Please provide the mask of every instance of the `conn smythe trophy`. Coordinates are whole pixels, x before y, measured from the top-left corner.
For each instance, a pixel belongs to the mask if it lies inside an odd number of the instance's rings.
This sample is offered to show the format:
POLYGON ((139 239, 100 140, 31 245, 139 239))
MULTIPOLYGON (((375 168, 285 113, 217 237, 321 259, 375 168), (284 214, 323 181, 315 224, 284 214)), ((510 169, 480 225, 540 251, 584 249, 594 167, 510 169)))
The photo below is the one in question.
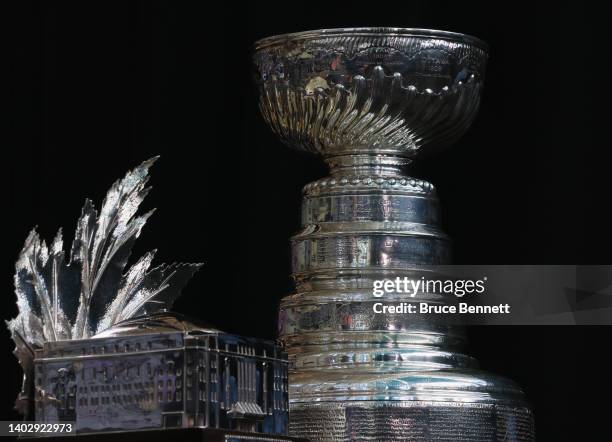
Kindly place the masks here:
MULTIPOLYGON (((76 422, 76 434, 145 430, 202 429, 202 436, 211 440, 294 440, 286 436, 288 415, 286 354, 272 342, 228 334, 168 311, 200 264, 163 264, 150 270, 154 252, 147 253, 124 272, 135 241, 152 212, 138 216, 136 211, 150 189, 146 187, 151 159, 143 163, 114 184, 107 194, 99 214, 87 199, 78 223, 68 263, 65 258, 61 230, 49 247, 34 231, 29 235, 16 263, 15 288, 19 313, 8 325, 16 344, 16 353, 24 372, 23 386, 16 406, 28 419, 47 424, 76 422)), ((183 441, 188 433, 176 435, 183 441)), ((153 441, 154 434, 149 432, 146 437, 153 441)))
MULTIPOLYGON (((260 94, 260 109, 267 123, 286 145, 321 155, 330 168, 330 176, 305 185, 302 212, 302 230, 292 238, 293 270, 297 293, 282 300, 279 317, 280 337, 287 349, 292 367, 289 374, 290 434, 324 441, 373 440, 533 440, 534 432, 533 416, 519 387, 510 381, 478 370, 476 361, 460 351, 464 340, 461 327, 412 320, 410 315, 374 315, 372 308, 372 281, 406 276, 417 266, 450 264, 450 242, 440 228, 438 202, 434 188, 429 182, 410 178, 403 171, 421 149, 452 143, 468 129, 479 107, 488 46, 476 38, 450 32, 391 28, 361 28, 312 31, 271 37, 256 42, 254 58, 260 94)), ((385 300, 405 300, 400 293, 385 300)))

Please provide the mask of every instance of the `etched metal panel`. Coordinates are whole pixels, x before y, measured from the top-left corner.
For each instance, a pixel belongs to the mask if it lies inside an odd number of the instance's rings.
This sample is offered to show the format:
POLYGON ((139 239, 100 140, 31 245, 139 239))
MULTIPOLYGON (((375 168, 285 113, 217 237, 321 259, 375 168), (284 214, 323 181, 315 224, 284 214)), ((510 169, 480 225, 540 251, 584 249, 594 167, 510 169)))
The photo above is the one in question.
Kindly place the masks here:
POLYGON ((356 441, 420 441, 424 440, 453 441, 504 442, 510 440, 535 440, 532 412, 528 408, 497 405, 485 405, 457 403, 453 405, 433 402, 399 402, 392 405, 388 404, 373 407, 369 404, 326 404, 316 407, 303 406, 292 409, 290 426, 291 432, 313 440, 356 441))
POLYGON ((233 429, 286 435, 288 412, 286 355, 270 342, 227 334, 186 324, 174 315, 165 314, 141 318, 108 330, 101 336, 84 340, 47 342, 34 358, 36 420, 42 422, 77 421, 77 432, 122 431, 148 428, 201 427, 233 429), (133 334, 134 329, 141 329, 140 334, 133 334))

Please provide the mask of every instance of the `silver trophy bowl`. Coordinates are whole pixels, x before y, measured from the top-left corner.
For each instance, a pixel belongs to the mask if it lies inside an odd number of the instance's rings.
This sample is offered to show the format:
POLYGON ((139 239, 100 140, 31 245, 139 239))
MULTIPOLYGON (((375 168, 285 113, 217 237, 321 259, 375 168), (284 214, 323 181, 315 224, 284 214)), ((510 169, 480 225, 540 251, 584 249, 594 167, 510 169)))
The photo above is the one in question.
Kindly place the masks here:
MULTIPOLYGON (((289 146, 322 155, 332 175, 305 185, 302 209, 302 230, 292 238, 293 272, 297 292, 281 301, 278 330, 292 363, 289 375, 290 431, 293 435, 324 441, 377 440, 444 440, 475 441, 534 440, 533 415, 520 388, 512 381, 479 371, 475 360, 462 352, 464 333, 460 326, 436 322, 425 317, 374 313, 372 290, 374 280, 418 275, 421 267, 450 264, 450 240, 441 230, 437 195, 431 183, 406 176, 404 169, 422 149, 452 144, 467 130, 478 111, 488 47, 478 39, 461 34, 431 30, 388 28, 355 28, 312 31, 271 37, 255 42, 254 60, 262 115, 274 132, 289 146)), ((403 292, 384 295, 387 302, 408 300, 403 292)), ((441 302, 435 296, 420 294, 410 301, 441 302)))
POLYGON ((478 109, 487 55, 487 45, 476 38, 449 32, 414 29, 386 28, 358 28, 313 31, 270 37, 256 42, 255 62, 261 86, 260 106, 263 116, 273 130, 289 146, 320 153, 324 156, 386 155, 409 159, 428 145, 450 144, 462 135, 470 125, 478 109))

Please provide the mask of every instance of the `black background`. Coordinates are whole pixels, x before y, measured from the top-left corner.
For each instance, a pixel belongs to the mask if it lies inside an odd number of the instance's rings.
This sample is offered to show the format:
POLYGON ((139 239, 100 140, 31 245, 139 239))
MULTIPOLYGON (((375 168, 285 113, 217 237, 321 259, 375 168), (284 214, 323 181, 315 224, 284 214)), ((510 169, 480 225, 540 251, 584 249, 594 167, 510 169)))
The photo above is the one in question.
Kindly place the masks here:
MULTIPOLYGON (((208 320, 228 332, 274 338, 278 300, 291 292, 289 236, 298 230, 301 186, 327 173, 320 160, 286 149, 266 127, 258 111, 250 64, 251 42, 272 34, 327 27, 378 26, 426 27, 474 34, 492 45, 481 112, 470 130, 453 148, 418 161, 409 173, 435 183, 442 203, 445 229, 453 238, 456 264, 610 264, 609 173, 610 34, 605 15, 586 3, 547 5, 536 2, 305 2, 199 3, 178 2, 17 2, 2 15, 7 22, 6 57, 9 129, 2 148, 5 180, 4 217, 3 318, 16 315, 12 285, 13 263, 30 228, 35 225, 48 240, 61 225, 69 242, 85 196, 94 199, 98 206, 111 183, 144 159, 157 154, 163 155, 152 171, 154 188, 144 208, 159 207, 136 246, 136 255, 158 247, 157 261, 203 261, 205 265, 175 306, 176 310, 208 320)), ((607 440, 599 419, 610 407, 591 402, 609 395, 610 377, 607 361, 612 330, 604 327, 490 327, 470 329, 469 352, 480 359, 482 367, 520 382, 535 408, 538 440, 607 440)), ((1 420, 16 417, 10 409, 18 388, 19 372, 7 331, 2 331, 6 373, 1 420)))

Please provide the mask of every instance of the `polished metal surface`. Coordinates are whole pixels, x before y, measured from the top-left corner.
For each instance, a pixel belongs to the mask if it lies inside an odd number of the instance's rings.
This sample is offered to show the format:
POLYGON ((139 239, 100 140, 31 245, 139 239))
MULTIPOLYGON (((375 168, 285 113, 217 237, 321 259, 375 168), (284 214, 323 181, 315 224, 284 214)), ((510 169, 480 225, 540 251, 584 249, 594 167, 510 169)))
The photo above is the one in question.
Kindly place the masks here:
POLYGON ((36 351, 34 362, 36 384, 35 389, 36 422, 52 424, 64 421, 74 421, 77 433, 121 432, 137 430, 200 427, 243 431, 262 436, 287 433, 288 412, 286 355, 274 342, 228 334, 174 313, 156 313, 120 322, 92 338, 77 340, 49 341, 36 351))
POLYGON ((15 286, 19 315, 7 324, 17 345, 15 350, 24 371, 22 390, 17 400, 17 407, 27 419, 46 424, 73 422, 77 433, 113 433, 137 430, 202 427, 243 432, 230 437, 248 440, 276 440, 273 435, 287 435, 288 425, 287 354, 273 342, 229 334, 167 311, 200 264, 169 264, 150 268, 155 252, 149 252, 125 270, 135 241, 152 212, 139 216, 137 210, 150 189, 146 187, 154 157, 134 169, 110 187, 99 214, 88 199, 78 221, 69 261, 65 259, 61 231, 49 248, 34 230, 30 233, 16 263, 15 286))
MULTIPOLYGON (((330 176, 305 185, 302 212, 302 230, 292 238, 293 264, 296 293, 281 301, 278 330, 292 362, 290 381, 291 434, 317 441, 380 440, 534 440, 533 416, 519 387, 511 381, 479 371, 475 360, 462 352, 463 330, 459 327, 412 316, 373 315, 372 281, 409 275, 424 266, 450 263, 450 239, 441 231, 436 191, 430 183, 404 175, 404 169, 420 150, 451 143, 466 131, 478 110, 488 46, 474 37, 441 31, 389 28, 361 28, 312 31, 271 37, 256 42, 254 57, 262 116, 287 146, 320 154, 330 167, 330 176)), ((435 295, 418 295, 417 301, 440 302, 435 295)), ((405 300, 405 294, 392 293, 387 300, 405 300)))
POLYGON ((348 158, 336 158, 331 168, 353 166, 361 160, 365 169, 375 159, 368 154, 391 155, 396 158, 383 158, 391 169, 402 163, 398 158, 412 158, 423 146, 455 141, 468 127, 477 112, 486 60, 486 45, 474 38, 448 32, 391 28, 362 28, 313 31, 268 38, 257 42, 254 57, 261 89, 260 104, 263 116, 274 131, 290 146, 321 153, 325 157, 348 155, 348 158))

